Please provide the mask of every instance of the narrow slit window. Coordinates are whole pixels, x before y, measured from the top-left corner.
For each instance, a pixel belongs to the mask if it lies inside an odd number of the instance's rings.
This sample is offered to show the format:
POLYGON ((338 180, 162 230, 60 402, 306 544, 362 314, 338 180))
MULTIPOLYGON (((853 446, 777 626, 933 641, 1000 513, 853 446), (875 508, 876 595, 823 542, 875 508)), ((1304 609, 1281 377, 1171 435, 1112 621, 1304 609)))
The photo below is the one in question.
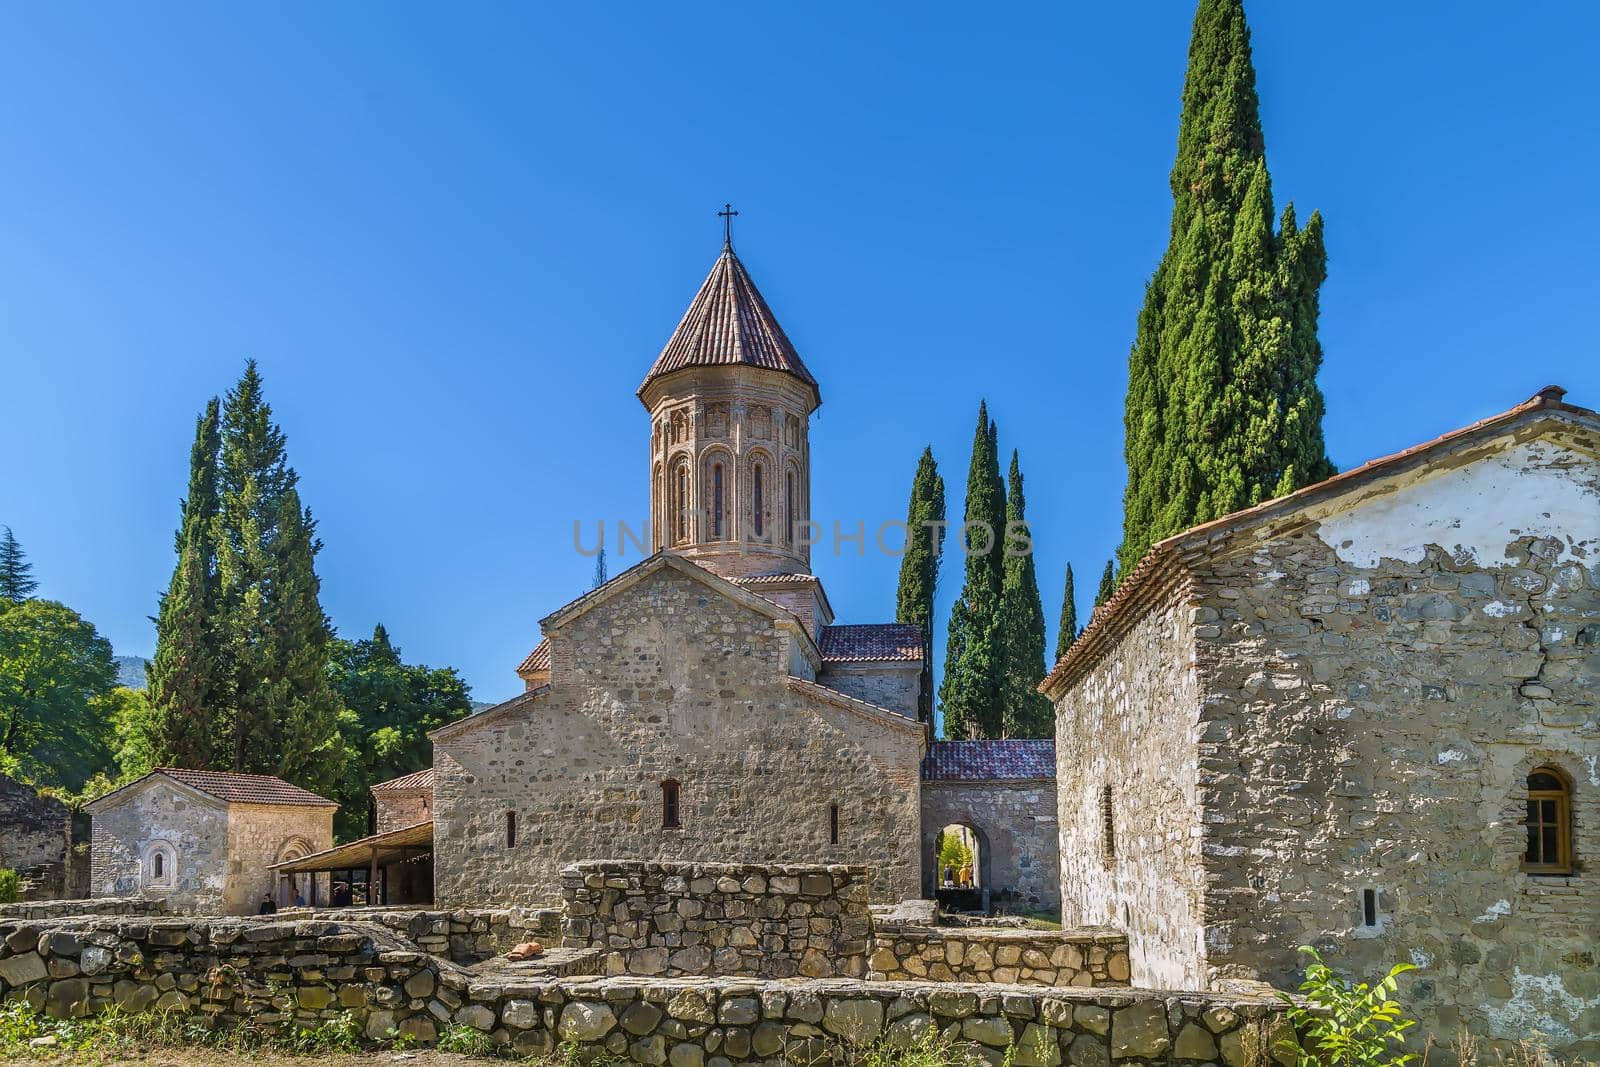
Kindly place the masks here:
POLYGON ((681 828, 680 795, 680 784, 675 780, 668 779, 662 782, 662 821, 663 828, 672 829, 681 828))
POLYGON ((689 500, 688 473, 686 465, 680 463, 675 472, 674 544, 682 544, 688 540, 689 530, 689 500))
POLYGON ((1378 925, 1376 889, 1369 887, 1362 890, 1362 922, 1365 927, 1372 928, 1378 925))
POLYGON ((839 806, 836 804, 831 804, 829 808, 829 822, 830 844, 838 844, 840 840, 840 819, 839 806))
POLYGON ((1571 791, 1564 775, 1550 767, 1539 767, 1527 777, 1526 822, 1527 841, 1521 868, 1527 873, 1539 875, 1570 875, 1573 871, 1572 842, 1571 791))
POLYGON ((793 472, 788 472, 785 477, 785 507, 784 524, 786 543, 792 544, 795 536, 795 478, 793 472))
POLYGON ((758 464, 753 467, 752 482, 753 506, 753 529, 757 537, 764 536, 764 478, 762 465, 758 464))
POLYGON ((1109 862, 1115 858, 1114 794, 1112 785, 1106 784, 1101 789, 1102 852, 1104 860, 1109 862))
POLYGON ((720 464, 713 466, 713 495, 712 538, 717 541, 723 538, 723 519, 725 495, 724 490, 724 467, 720 464))
POLYGON ((505 829, 505 848, 510 849, 516 847, 517 835, 517 821, 515 812, 506 812, 504 817, 505 829))
POLYGON ((165 877, 165 858, 162 853, 158 852, 153 855, 152 866, 153 879, 160 880, 165 877))

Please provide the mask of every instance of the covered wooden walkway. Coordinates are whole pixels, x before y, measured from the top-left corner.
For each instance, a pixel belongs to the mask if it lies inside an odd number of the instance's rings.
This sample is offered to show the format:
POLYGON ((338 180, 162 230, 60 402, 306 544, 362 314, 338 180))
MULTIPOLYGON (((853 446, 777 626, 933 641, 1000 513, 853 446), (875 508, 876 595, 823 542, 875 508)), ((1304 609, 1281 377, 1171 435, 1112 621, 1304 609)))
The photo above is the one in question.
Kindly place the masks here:
POLYGON ((333 879, 343 872, 352 891, 364 879, 367 889, 366 905, 432 903, 432 878, 433 822, 429 820, 408 826, 363 838, 306 856, 269 865, 275 873, 292 881, 299 875, 309 875, 310 898, 305 902, 311 906, 352 904, 353 900, 318 902, 316 874, 327 873, 333 879), (416 878, 396 879, 390 876, 390 870, 401 864, 413 865, 418 869, 416 878))

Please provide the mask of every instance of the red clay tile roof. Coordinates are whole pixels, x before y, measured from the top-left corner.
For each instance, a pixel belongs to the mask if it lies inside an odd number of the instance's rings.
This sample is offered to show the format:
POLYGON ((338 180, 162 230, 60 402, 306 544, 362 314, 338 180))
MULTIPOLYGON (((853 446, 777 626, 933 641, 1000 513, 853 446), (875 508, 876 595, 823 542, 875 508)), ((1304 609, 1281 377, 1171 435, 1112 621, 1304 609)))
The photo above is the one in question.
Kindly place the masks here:
POLYGON ((229 803, 244 803, 298 806, 319 806, 338 807, 337 803, 272 776, 163 767, 154 769, 151 773, 163 775, 199 791, 229 803))
POLYGON ((1566 390, 1552 384, 1513 408, 1390 455, 1384 456, 1296 491, 1198 525, 1153 544, 1130 573, 1120 580, 1114 596, 1094 610, 1091 620, 1037 688, 1053 700, 1079 664, 1093 662, 1098 653, 1107 648, 1141 608, 1181 578, 1187 564, 1184 551, 1205 552, 1224 542, 1236 528, 1246 528, 1281 518, 1305 506, 1337 496, 1375 478, 1413 468, 1429 461, 1437 452, 1481 436, 1498 437, 1513 424, 1530 417, 1573 416, 1586 420, 1596 420, 1600 413, 1564 402, 1566 390))
POLYGON ((548 639, 543 639, 527 656, 516 669, 516 673, 523 675, 534 673, 546 672, 550 671, 550 652, 548 639))
POLYGON ((937 741, 930 743, 922 765, 921 777, 926 780, 973 781, 1054 778, 1056 774, 1055 743, 1050 739, 1009 739, 1005 740, 937 741))
POLYGON ((394 792, 432 790, 435 782, 435 770, 428 768, 370 786, 371 792, 394 792))
POLYGON ((725 247, 673 334, 639 388, 640 395, 656 377, 690 366, 745 365, 788 373, 817 390, 816 383, 731 247, 725 247))
POLYGON ((823 662, 921 661, 923 657, 921 630, 914 624, 883 624, 832 625, 824 627, 820 633, 819 650, 823 662))

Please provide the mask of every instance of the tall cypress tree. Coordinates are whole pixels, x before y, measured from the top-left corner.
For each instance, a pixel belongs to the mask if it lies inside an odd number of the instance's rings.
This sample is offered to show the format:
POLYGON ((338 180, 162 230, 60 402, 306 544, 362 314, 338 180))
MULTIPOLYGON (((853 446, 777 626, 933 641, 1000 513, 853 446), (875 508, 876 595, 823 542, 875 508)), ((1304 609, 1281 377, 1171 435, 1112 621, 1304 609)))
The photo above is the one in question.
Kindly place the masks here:
POLYGON ((932 653, 934 607, 940 558, 945 535, 946 514, 944 485, 930 447, 925 447, 916 468, 906 520, 907 540, 900 570, 896 607, 896 622, 918 625, 922 632, 923 668, 918 701, 918 719, 928 723, 933 717, 932 653))
POLYGON ((1003 582, 1000 618, 1002 737, 1035 738, 1053 736, 1053 716, 1050 702, 1036 690, 1045 673, 1045 623, 1027 522, 1024 487, 1018 453, 1014 449, 1009 468, 1005 528, 1008 532, 1003 558, 1003 582), (1015 530, 1020 536, 1009 536, 1015 530))
POLYGON ((1073 571, 1070 562, 1066 569, 1065 585, 1057 638, 1055 657, 1058 662, 1066 654, 1078 632, 1075 598, 1075 588, 1073 571))
POLYGON ((959 739, 999 737, 1004 729, 1001 692, 1002 654, 999 623, 1003 586, 1003 552, 1006 494, 999 472, 995 429, 981 401, 969 472, 962 540, 966 555, 964 588, 951 613, 944 673, 939 695, 944 714, 944 736, 959 739))
POLYGON ((1093 607, 1097 609, 1103 604, 1110 599, 1115 592, 1116 586, 1116 573, 1114 560, 1108 560, 1100 580, 1093 607))
POLYGON ((313 565, 320 546, 311 512, 300 503, 297 473, 287 463, 284 439, 263 396, 260 375, 253 360, 223 406, 220 466, 219 600, 225 617, 226 648, 234 678, 231 762, 234 770, 275 774, 313 790, 329 790, 343 758, 336 725, 341 703, 329 684, 327 672, 331 628, 319 602, 320 584, 313 565))
POLYGON ((178 560, 166 592, 160 600, 156 622, 157 640, 155 652, 147 668, 147 696, 151 707, 149 748, 154 764, 199 768, 226 766, 228 761, 217 740, 231 719, 231 690, 217 615, 217 557, 215 536, 218 510, 217 465, 220 445, 219 404, 214 397, 198 420, 192 449, 188 494, 182 504, 180 524, 176 534, 178 560))
POLYGON ((1301 230, 1290 205, 1274 232, 1272 195, 1259 116, 1249 36, 1241 0, 1199 0, 1190 47, 1177 156, 1170 178, 1174 201, 1169 247, 1148 285, 1130 357, 1125 427, 1127 481, 1121 568, 1127 574, 1152 543, 1189 527, 1332 475, 1322 436, 1323 399, 1315 381, 1322 354, 1316 335, 1319 287, 1326 274, 1321 217, 1314 213, 1301 230))
POLYGON ((2 527, 4 533, 0 540, 0 599, 19 603, 31 597, 38 587, 38 583, 32 576, 32 569, 10 527, 2 527))

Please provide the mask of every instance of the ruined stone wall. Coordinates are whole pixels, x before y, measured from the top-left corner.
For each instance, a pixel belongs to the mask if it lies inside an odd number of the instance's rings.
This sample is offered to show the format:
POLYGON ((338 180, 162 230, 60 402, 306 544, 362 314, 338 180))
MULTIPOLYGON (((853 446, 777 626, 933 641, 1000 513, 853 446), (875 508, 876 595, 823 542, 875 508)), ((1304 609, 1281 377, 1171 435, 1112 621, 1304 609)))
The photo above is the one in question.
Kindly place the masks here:
POLYGON ((1060 914, 1061 902, 1060 827, 1055 779, 982 781, 924 780, 921 787, 923 896, 933 897, 938 875, 936 851, 938 834, 944 826, 960 823, 974 828, 979 839, 979 880, 991 890, 991 905, 1004 910, 1060 914))
POLYGON ((1347 517, 1260 545, 1212 565, 1202 577, 1195 616, 1206 692, 1201 770, 1208 804, 1205 845, 1209 963, 1214 974, 1253 974, 1287 983, 1299 968, 1293 946, 1314 941, 1340 969, 1373 975, 1402 960, 1421 967, 1410 986, 1427 1028, 1447 1039, 1465 1024, 1481 1037, 1514 1041, 1537 1029, 1567 1055, 1596 1053, 1600 1034, 1600 771, 1600 502, 1587 517, 1571 515, 1567 537, 1536 540, 1512 532, 1562 514, 1544 502, 1526 516, 1505 493, 1485 493, 1476 505, 1463 499, 1448 551, 1387 543, 1411 503, 1403 493, 1383 505, 1387 519, 1347 517), (1572 878, 1524 874, 1526 777, 1539 765, 1557 766, 1573 785, 1578 871, 1572 878), (1502 544, 1458 549, 1489 521, 1472 507, 1498 512, 1502 544), (1366 926, 1362 894, 1376 892, 1376 922, 1366 926))
POLYGON ((228 878, 223 897, 223 914, 255 914, 263 895, 274 891, 278 878, 268 867, 294 853, 309 855, 332 847, 334 808, 267 805, 261 804, 232 804, 228 812, 228 878))
POLYGON ((1159 988, 1203 988, 1206 978, 1201 940, 1204 882, 1201 864, 1201 815, 1195 748, 1202 697, 1192 663, 1193 629, 1181 586, 1160 593, 1113 650, 1073 683, 1056 703, 1056 743, 1063 923, 1073 926, 1110 926, 1128 933, 1134 982, 1159 988), (1111 788, 1112 852, 1106 850, 1104 798, 1107 785, 1111 788))
POLYGON ((228 813, 222 804, 154 780, 111 807, 95 811, 91 853, 91 894, 95 897, 143 897, 164 900, 172 911, 196 914, 223 914, 228 873, 228 813), (159 844, 171 847, 175 860, 171 877, 159 886, 146 877, 145 862, 149 849, 159 844))
POLYGON ((567 867, 562 873, 565 918, 563 945, 569 947, 590 946, 606 950, 605 972, 650 976, 711 975, 782 978, 864 976, 870 929, 867 871, 862 867, 608 862, 588 862, 567 867))
POLYGON ((821 684, 876 705, 893 710, 912 718, 916 717, 921 676, 921 664, 860 664, 828 663, 817 679, 821 684))
POLYGON ((868 975, 874 981, 934 980, 947 982, 1019 985, 1115 987, 1129 985, 1130 966, 1126 936, 1114 930, 1054 930, 903 926, 879 921, 874 924, 868 975))
POLYGON ((562 944, 561 913, 556 909, 464 909, 449 911, 381 908, 303 909, 281 910, 278 914, 287 919, 305 917, 321 921, 370 922, 384 927, 421 951, 465 965, 505 953, 523 942, 536 941, 548 950, 562 944))
POLYGON ((188 920, 113 920, 33 925, 0 923, 0 998, 13 994, 57 1017, 77 1017, 116 1005, 127 1011, 202 1011, 215 1025, 306 1026, 349 1012, 374 1041, 399 1036, 431 1044, 447 1023, 476 1029, 521 1055, 547 1055, 562 1045, 645 1063, 691 1067, 714 1062, 847 1062, 849 1047, 883 1040, 911 1043, 934 1029, 976 1047, 984 1058, 998 1063, 1009 1048, 1016 1067, 1186 1061, 1244 1067, 1261 1062, 1256 1052, 1286 1032, 1282 1004, 1263 996, 824 980, 767 982, 739 979, 566 978, 534 975, 471 975, 449 963, 414 951, 371 924, 188 920))
POLYGON ((124 898, 98 898, 71 900, 53 900, 0 904, 0 920, 36 920, 81 918, 95 916, 157 916, 167 913, 166 901, 137 897, 124 898))
POLYGON ((23 900, 45 900, 69 896, 69 867, 70 819, 67 807, 61 801, 41 796, 33 788, 0 773, 0 867, 17 871, 22 880, 23 900))
POLYGON ((683 862, 806 862, 871 864, 873 898, 891 900, 919 894, 918 772, 924 738, 921 726, 836 706, 786 684, 791 640, 771 619, 666 566, 562 625, 552 639, 552 687, 483 713, 435 738, 435 898, 443 907, 552 904, 560 894, 559 870, 570 863, 602 857, 683 862), (663 827, 663 780, 679 782, 681 827, 663 827), (840 840, 830 841, 830 804, 839 808, 840 840), (506 845, 506 814, 516 813, 516 844, 506 845))
POLYGON ((374 794, 376 811, 375 832, 379 834, 425 822, 431 817, 432 789, 406 791, 388 791, 374 794))

